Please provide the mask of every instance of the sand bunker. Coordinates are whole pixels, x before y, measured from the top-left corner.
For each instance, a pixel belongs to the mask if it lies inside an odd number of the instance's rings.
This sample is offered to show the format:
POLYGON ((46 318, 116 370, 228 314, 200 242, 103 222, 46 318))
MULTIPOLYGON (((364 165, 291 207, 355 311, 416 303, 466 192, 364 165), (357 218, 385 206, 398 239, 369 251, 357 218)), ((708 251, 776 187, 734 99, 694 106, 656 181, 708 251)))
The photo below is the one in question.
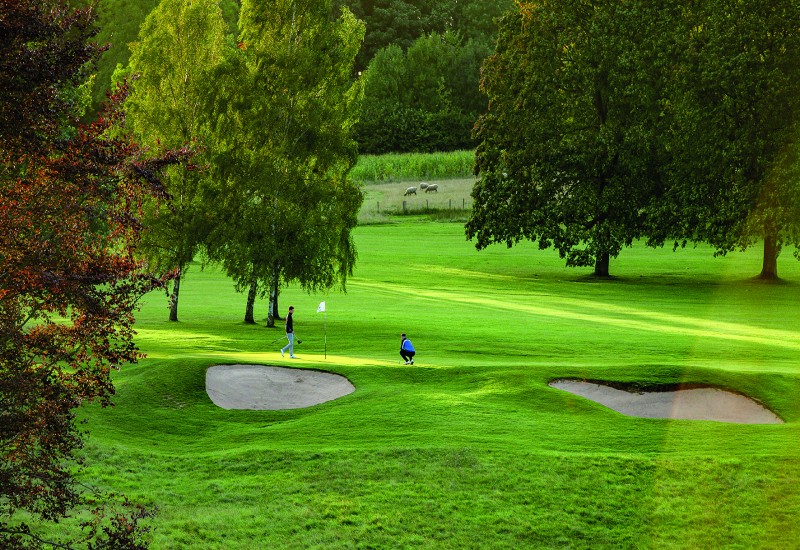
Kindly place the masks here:
POLYGON ((589 399, 626 415, 647 418, 662 418, 704 420, 748 424, 781 424, 783 420, 759 403, 743 395, 711 387, 702 387, 669 391, 637 392, 623 390, 599 383, 575 380, 555 380, 548 385, 589 399))
POLYGON ((275 410, 303 408, 333 400, 353 392, 355 388, 345 377, 331 373, 311 370, 253 365, 223 365, 210 367, 206 373, 206 390, 213 403, 225 409, 275 410))

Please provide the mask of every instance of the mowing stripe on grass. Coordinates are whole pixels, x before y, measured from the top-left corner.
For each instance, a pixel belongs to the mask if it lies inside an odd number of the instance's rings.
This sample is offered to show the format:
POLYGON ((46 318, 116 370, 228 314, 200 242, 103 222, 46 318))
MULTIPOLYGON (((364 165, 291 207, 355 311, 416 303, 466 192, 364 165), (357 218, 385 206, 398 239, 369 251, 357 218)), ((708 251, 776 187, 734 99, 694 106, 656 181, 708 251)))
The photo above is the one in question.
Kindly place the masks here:
MULTIPOLYGON (((516 311, 530 314, 599 323, 630 329, 661 333, 669 333, 678 335, 738 341, 800 350, 800 333, 785 330, 767 329, 725 322, 698 320, 683 316, 679 316, 592 301, 572 299, 559 296, 555 298, 558 303, 548 307, 540 305, 524 304, 514 301, 470 295, 450 291, 425 289, 410 289, 404 286, 383 282, 379 284, 360 281, 353 281, 351 286, 368 288, 386 293, 405 294, 436 301, 446 300, 457 303, 477 305, 497 309, 516 311), (565 305, 589 310, 612 311, 621 315, 650 318, 655 322, 613 317, 564 309, 565 305), (703 327, 708 329, 679 326, 678 323, 703 327), (673 327, 663 323, 677 323, 673 327)), ((546 302, 551 298, 545 296, 536 296, 537 301, 546 302)))

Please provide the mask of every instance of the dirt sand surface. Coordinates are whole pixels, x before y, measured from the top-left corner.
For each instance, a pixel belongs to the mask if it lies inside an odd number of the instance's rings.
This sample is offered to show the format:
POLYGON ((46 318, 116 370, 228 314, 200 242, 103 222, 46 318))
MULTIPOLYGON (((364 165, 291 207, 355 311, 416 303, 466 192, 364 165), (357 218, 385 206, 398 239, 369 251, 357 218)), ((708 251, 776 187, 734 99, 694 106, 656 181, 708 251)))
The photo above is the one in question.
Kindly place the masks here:
POLYGON ((743 395, 711 387, 652 392, 634 392, 626 391, 598 383, 575 380, 554 380, 549 386, 570 392, 601 404, 625 415, 648 418, 662 418, 704 420, 748 424, 778 424, 784 421, 758 402, 743 395))
POLYGON ((313 370, 254 365, 222 365, 210 367, 206 373, 206 390, 213 403, 225 409, 274 410, 303 408, 333 400, 353 392, 355 388, 345 377, 331 373, 313 370))

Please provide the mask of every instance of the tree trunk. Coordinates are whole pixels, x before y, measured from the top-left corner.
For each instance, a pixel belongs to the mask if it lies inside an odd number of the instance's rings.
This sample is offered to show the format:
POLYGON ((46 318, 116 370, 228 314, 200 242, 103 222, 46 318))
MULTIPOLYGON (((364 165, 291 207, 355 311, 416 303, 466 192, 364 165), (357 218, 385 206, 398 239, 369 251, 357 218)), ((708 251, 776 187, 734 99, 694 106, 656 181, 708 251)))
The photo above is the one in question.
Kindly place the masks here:
POLYGON ((594 274, 597 277, 609 277, 609 266, 610 260, 609 253, 604 252, 599 255, 596 258, 594 274))
POLYGON ((177 276, 173 282, 173 291, 170 297, 169 304, 169 320, 173 322, 178 322, 178 306, 180 285, 183 273, 183 266, 179 266, 177 270, 177 276))
POLYGON ((767 280, 778 280, 777 265, 777 259, 780 253, 781 247, 778 242, 777 235, 773 232, 767 232, 764 238, 764 244, 762 270, 758 279, 767 280))
POLYGON ((275 320, 281 320, 279 313, 278 297, 279 295, 279 283, 277 275, 276 273, 273 277, 269 294, 268 318, 267 325, 269 327, 275 327, 275 320))
POLYGON ((257 292, 257 279, 254 277, 251 282, 251 285, 249 290, 247 299, 246 312, 244 320, 245 324, 255 324, 254 315, 254 304, 257 292))

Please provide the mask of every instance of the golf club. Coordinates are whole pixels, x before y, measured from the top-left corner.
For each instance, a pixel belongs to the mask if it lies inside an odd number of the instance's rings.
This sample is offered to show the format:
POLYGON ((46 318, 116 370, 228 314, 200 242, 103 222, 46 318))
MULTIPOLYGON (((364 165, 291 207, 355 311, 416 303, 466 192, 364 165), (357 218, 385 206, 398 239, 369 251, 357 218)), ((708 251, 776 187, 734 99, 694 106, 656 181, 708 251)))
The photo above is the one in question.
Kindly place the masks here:
MULTIPOLYGON (((286 339, 288 338, 286 337, 288 336, 284 335, 272 341, 271 344, 273 344, 281 340, 286 339)), ((298 344, 302 344, 302 340, 298 339, 300 338, 295 338, 296 343, 298 344)))

